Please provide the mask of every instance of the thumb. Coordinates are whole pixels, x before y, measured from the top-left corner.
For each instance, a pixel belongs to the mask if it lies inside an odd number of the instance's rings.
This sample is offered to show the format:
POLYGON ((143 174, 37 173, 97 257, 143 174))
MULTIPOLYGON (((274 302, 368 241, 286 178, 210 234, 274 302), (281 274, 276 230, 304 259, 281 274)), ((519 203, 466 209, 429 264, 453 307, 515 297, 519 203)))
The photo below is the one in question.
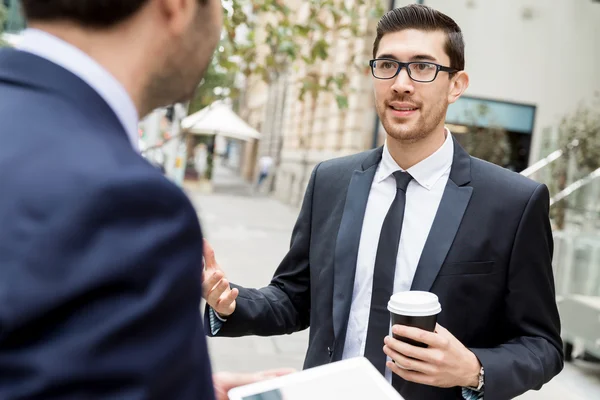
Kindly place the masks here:
POLYGON ((218 269, 218 265, 216 261, 215 254, 215 253, 212 247, 206 239, 203 239, 203 254, 205 261, 205 265, 206 269, 218 269))

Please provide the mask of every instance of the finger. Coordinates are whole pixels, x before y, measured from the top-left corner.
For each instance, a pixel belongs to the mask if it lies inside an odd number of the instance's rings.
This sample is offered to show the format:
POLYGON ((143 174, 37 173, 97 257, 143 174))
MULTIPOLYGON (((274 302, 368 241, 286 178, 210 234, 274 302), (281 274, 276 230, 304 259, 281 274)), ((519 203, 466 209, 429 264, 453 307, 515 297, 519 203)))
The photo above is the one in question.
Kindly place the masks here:
POLYGON ((396 352, 386 345, 384 348, 384 353, 390 357, 398 366, 405 369, 419 372, 427 374, 432 374, 435 372, 435 368, 430 364, 427 363, 420 360, 412 359, 401 354, 396 352))
POLYGON ((433 351, 431 348, 424 348, 412 345, 388 336, 384 339, 384 343, 390 348, 394 351, 407 357, 427 362, 431 362, 434 358, 433 351))
POLYGON ((225 279, 221 279, 217 284, 208 294, 206 301, 214 308, 216 308, 220 297, 227 291, 227 293, 230 289, 228 281, 225 279))
POLYGON ((297 370, 293 368, 279 368, 281 369, 277 369, 262 371, 257 374, 261 374, 264 379, 269 379, 278 377, 283 376, 297 372, 297 370))
POLYGON ((225 386, 227 391, 235 387, 246 385, 257 382, 263 380, 258 373, 228 373, 225 386))
POLYGON ((207 270, 216 269, 218 269, 218 264, 217 264, 214 250, 207 240, 205 238, 203 241, 203 247, 204 265, 207 270))
POLYGON ((441 348, 445 344, 445 340, 439 335, 433 332, 425 331, 425 330, 413 327, 401 325, 394 325, 392 330, 394 334, 399 336, 417 341, 425 344, 431 347, 441 348))
POLYGON ((288 368, 284 368, 280 369, 270 370, 251 373, 221 373, 221 375, 217 374, 214 380, 218 382, 226 382, 226 389, 228 390, 232 388, 257 382, 296 372, 296 370, 288 368), (225 375, 224 380, 222 377, 225 375))
POLYGON ((214 271, 216 272, 209 273, 203 272, 202 281, 202 290, 207 296, 224 277, 224 274, 220 271, 214 271))
POLYGON ((217 302, 217 307, 222 310, 229 308, 236 299, 239 293, 240 292, 236 289, 231 289, 233 290, 226 290, 219 298, 217 302))
POLYGON ((393 362, 387 360, 386 365, 391 371, 405 380, 416 383, 428 385, 433 385, 433 377, 423 373, 419 372, 412 371, 400 368, 393 362))
POLYGON ((210 289, 211 289, 226 275, 221 271, 208 271, 204 270, 206 271, 202 271, 202 285, 205 286, 211 285, 210 289))
POLYGON ((209 297, 216 303, 224 294, 229 292, 230 290, 229 282, 224 278, 220 280, 209 290, 209 297))
POLYGON ((224 277, 224 274, 220 271, 216 271, 212 273, 207 273, 203 272, 202 283, 202 290, 207 296, 224 277))
POLYGON ((436 324, 435 332, 443 336, 453 336, 448 330, 439 324, 436 324))

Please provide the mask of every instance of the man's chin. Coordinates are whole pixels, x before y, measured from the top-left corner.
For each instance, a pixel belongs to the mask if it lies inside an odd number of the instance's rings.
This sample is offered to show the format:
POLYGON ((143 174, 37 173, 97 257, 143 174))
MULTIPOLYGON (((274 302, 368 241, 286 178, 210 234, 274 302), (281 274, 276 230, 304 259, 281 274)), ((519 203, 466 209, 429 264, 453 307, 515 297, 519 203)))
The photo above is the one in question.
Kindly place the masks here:
POLYGON ((414 128, 393 126, 392 128, 386 130, 387 134, 392 138, 400 142, 408 143, 412 143, 421 140, 424 136, 422 131, 414 128))

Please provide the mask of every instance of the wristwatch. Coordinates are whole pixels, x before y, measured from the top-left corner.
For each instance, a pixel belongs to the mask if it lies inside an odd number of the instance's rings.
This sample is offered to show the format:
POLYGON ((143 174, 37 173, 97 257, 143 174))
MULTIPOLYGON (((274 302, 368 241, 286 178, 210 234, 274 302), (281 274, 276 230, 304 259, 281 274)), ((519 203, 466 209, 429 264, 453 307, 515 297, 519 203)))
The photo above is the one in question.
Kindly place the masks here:
POLYGON ((483 366, 482 366, 479 372, 478 381, 478 386, 475 388, 474 386, 473 390, 480 392, 483 390, 484 384, 484 370, 483 366))

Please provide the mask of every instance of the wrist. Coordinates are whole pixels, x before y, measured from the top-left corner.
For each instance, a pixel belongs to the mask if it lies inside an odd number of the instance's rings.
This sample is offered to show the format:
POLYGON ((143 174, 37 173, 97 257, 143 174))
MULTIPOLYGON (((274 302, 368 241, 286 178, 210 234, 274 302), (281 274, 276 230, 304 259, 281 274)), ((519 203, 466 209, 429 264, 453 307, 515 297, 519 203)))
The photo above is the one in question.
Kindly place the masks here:
POLYGON ((479 380, 482 366, 479 360, 475 355, 475 354, 469 351, 470 355, 470 362, 468 363, 469 367, 468 367, 466 376, 465 377, 465 383, 466 383, 463 387, 473 388, 477 388, 479 385, 479 380))
POLYGON ((209 305, 212 313, 216 318, 223 322, 225 322, 227 319, 231 314, 223 314, 219 312, 213 307, 209 305))

